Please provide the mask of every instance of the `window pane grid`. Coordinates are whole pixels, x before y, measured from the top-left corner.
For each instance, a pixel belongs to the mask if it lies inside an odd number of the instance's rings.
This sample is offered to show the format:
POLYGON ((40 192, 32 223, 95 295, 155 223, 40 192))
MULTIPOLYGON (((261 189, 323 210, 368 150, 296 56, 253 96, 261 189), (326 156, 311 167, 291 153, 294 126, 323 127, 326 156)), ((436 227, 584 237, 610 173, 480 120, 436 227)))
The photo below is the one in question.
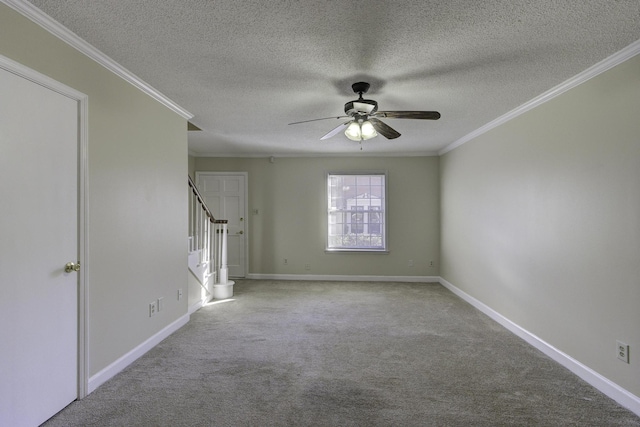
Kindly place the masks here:
POLYGON ((373 250, 382 251, 386 250, 385 228, 385 174, 354 174, 348 175, 328 174, 328 249, 339 250, 373 250))

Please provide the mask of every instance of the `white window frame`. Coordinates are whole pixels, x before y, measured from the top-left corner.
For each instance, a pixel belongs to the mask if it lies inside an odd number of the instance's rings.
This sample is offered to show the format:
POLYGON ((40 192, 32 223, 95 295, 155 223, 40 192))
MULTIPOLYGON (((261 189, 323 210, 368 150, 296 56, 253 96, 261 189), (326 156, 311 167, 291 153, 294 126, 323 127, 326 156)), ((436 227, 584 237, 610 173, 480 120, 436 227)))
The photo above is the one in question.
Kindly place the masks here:
MULTIPOLYGON (((332 171, 325 174, 326 194, 325 200, 326 206, 326 241, 325 250, 328 252, 357 252, 380 253, 388 253, 388 190, 388 175, 387 171, 360 171, 336 172, 332 171), (343 236, 355 234, 357 240, 359 235, 363 236, 367 234, 362 232, 353 233, 343 232, 339 234, 332 233, 340 223, 341 224, 344 231, 348 226, 348 221, 340 222, 332 222, 332 217, 335 221, 335 214, 341 212, 345 217, 354 213, 354 209, 347 209, 348 200, 353 200, 360 195, 354 193, 352 198, 348 199, 343 198, 344 209, 337 209, 334 205, 332 208, 331 198, 336 196, 332 193, 331 182, 331 178, 337 176, 381 176, 383 179, 382 191, 380 205, 374 205, 377 207, 376 212, 382 219, 379 224, 381 232, 382 245, 373 247, 367 246, 343 246, 332 244, 332 236, 343 236)), ((368 218, 372 211, 370 210, 363 210, 363 218, 368 218)), ((367 231, 369 223, 362 223, 363 230, 367 231)), ((374 200, 373 197, 368 200, 374 200)))

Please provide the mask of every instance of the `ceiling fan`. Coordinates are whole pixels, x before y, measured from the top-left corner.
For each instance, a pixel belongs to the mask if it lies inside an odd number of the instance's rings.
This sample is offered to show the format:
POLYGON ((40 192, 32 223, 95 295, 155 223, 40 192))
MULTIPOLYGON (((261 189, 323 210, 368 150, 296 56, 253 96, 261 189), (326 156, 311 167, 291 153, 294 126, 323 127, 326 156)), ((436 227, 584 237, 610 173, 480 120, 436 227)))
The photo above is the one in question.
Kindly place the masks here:
POLYGON ((351 140, 358 141, 366 140, 374 137, 380 134, 389 139, 394 139, 402 135, 379 119, 380 118, 406 119, 437 120, 442 116, 436 111, 378 111, 378 104, 375 100, 363 99, 362 95, 368 91, 370 84, 365 82, 357 82, 352 85, 352 90, 360 96, 357 100, 347 102, 344 107, 345 116, 329 117, 289 123, 291 125, 304 123, 321 120, 349 118, 351 119, 341 124, 324 135, 319 139, 324 140, 332 137, 344 130, 345 135, 351 140))

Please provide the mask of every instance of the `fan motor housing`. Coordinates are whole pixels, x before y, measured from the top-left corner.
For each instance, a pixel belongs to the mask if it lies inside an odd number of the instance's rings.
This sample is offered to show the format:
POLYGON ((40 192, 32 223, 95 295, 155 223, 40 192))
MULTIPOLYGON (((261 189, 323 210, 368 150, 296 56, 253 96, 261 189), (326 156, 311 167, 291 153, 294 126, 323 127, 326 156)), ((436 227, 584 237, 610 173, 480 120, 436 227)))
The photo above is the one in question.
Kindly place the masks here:
POLYGON ((360 99, 352 101, 347 102, 344 107, 344 110, 347 115, 352 116, 356 114, 372 114, 376 112, 378 108, 377 102, 373 100, 364 99, 360 98, 360 99))

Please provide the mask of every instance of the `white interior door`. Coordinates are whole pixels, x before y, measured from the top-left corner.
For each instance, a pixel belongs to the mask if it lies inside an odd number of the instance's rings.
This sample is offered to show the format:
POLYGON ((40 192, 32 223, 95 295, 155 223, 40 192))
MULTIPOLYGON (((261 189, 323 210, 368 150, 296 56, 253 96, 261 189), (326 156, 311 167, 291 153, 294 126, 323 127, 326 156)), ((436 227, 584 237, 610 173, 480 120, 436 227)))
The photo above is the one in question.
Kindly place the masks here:
POLYGON ((65 273, 65 263, 78 261, 79 206, 78 202, 79 140, 78 101, 0 68, 0 426, 38 426, 78 397, 78 300, 79 276, 77 272, 65 273))
POLYGON ((207 205, 216 219, 228 220, 228 271, 230 277, 245 277, 246 273, 246 230, 246 177, 246 173, 229 173, 197 172, 197 186, 207 205))

